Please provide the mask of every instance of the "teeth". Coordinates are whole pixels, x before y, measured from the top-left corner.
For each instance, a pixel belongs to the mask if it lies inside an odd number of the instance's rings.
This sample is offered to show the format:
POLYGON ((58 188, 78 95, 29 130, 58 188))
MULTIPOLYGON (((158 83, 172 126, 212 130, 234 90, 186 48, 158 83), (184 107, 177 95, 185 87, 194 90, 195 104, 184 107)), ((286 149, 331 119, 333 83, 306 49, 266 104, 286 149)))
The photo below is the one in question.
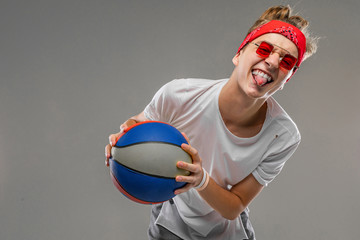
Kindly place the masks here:
POLYGON ((267 79, 267 82, 270 82, 271 80, 271 76, 270 76, 267 74, 263 72, 258 70, 254 70, 253 72, 252 70, 252 74, 261 76, 262 77, 267 79))

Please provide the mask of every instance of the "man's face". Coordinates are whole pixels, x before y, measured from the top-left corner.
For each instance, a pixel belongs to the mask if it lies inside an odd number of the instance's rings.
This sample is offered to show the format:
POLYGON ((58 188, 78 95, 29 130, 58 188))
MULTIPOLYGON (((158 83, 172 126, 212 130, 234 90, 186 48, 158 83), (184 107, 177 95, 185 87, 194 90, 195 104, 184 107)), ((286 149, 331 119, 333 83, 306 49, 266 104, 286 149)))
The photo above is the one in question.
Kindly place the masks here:
POLYGON ((297 57, 298 55, 298 51, 296 45, 290 40, 280 34, 272 33, 265 34, 255 39, 252 43, 248 43, 233 59, 238 80, 240 87, 250 96, 254 98, 260 98, 264 97, 266 98, 272 95, 280 89, 282 89, 287 80, 292 74, 294 69, 288 70, 282 67, 281 66, 280 62, 283 56, 287 54, 297 57), (274 46, 274 48, 269 56, 265 58, 256 53, 259 44, 264 41, 274 46))

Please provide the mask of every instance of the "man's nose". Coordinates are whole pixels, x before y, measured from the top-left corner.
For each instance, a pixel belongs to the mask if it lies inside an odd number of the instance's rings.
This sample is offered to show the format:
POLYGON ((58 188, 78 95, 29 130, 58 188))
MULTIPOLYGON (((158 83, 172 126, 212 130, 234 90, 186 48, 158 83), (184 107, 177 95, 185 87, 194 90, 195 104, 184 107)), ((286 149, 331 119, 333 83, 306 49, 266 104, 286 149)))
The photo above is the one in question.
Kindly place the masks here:
POLYGON ((279 63, 280 65, 281 58, 280 54, 276 52, 272 52, 266 59, 265 57, 265 62, 271 67, 275 68, 279 68, 279 63))

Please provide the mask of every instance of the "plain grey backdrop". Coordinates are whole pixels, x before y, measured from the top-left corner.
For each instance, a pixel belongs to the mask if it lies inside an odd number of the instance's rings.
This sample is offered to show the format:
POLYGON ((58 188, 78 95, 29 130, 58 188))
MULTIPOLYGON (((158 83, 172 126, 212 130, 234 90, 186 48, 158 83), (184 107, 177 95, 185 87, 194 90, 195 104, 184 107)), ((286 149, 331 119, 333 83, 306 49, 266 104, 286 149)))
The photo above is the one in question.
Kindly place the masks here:
POLYGON ((323 0, 279 1, 257 0, 252 1, 178 0, 105 0, 101 1, 89 0, 1 0, 0 11, 0 240, 145 239, 151 207, 134 203, 124 197, 111 182, 108 169, 104 165, 104 147, 110 134, 118 131, 119 125, 129 117, 141 111, 160 87, 174 78, 193 77, 216 79, 229 77, 233 69, 231 60, 249 28, 265 9, 273 5, 288 4, 311 22, 311 31, 321 38, 317 54, 302 64, 302 68, 275 97, 297 123, 302 135, 302 142, 298 150, 288 162, 280 175, 250 205, 250 216, 258 239, 325 239, 359 239, 360 233, 360 146, 359 81, 360 4, 358 0, 329 1, 323 0))

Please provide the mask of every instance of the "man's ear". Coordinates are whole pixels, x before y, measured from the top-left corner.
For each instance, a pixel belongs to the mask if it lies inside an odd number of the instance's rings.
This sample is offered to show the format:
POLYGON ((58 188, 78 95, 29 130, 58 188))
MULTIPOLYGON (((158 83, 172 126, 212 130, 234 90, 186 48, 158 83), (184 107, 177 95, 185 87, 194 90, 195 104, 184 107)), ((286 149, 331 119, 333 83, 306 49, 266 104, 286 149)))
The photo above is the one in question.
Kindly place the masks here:
POLYGON ((239 60, 240 52, 239 52, 233 57, 232 61, 235 66, 237 66, 239 64, 239 60))

